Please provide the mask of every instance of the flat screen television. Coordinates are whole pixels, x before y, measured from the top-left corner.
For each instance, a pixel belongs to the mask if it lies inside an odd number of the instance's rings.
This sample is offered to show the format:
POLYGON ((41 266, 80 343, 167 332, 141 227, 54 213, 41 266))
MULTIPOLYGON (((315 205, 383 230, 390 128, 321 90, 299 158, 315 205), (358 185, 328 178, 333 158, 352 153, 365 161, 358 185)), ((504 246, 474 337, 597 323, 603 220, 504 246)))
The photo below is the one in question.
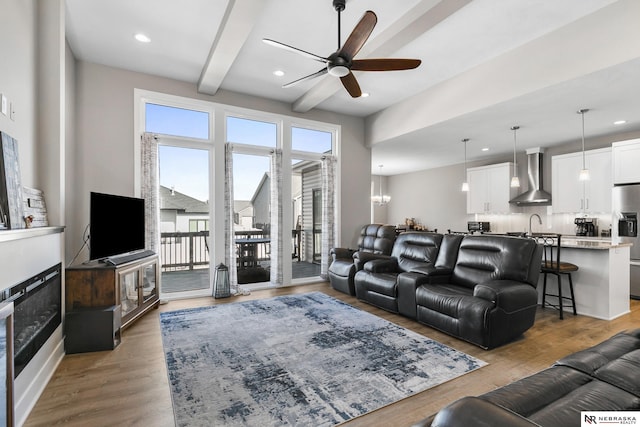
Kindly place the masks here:
POLYGON ((89 233, 90 249, 90 260, 98 260, 113 256, 145 249, 145 214, 144 199, 103 193, 91 192, 90 197, 90 229, 89 233))

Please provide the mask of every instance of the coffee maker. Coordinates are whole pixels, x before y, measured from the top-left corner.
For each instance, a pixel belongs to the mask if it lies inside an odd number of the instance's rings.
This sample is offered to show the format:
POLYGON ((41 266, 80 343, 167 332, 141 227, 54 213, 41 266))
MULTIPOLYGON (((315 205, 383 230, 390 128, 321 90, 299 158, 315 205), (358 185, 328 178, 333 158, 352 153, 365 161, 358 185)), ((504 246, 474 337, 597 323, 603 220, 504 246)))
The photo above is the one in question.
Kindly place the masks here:
POLYGON ((597 218, 588 218, 578 217, 580 218, 575 218, 574 223, 576 226, 576 236, 597 236, 598 234, 597 218))

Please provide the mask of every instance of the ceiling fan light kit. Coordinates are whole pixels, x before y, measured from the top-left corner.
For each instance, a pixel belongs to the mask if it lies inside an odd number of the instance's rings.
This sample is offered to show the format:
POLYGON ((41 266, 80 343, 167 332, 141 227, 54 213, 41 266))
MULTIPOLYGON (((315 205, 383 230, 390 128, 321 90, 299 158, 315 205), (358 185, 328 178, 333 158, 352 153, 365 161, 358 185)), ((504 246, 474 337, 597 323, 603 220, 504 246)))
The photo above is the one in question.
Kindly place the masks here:
POLYGON ((327 74, 340 78, 344 87, 353 98, 359 98, 362 94, 361 89, 352 71, 388 71, 405 70, 417 68, 422 62, 418 59, 383 58, 353 59, 368 39, 377 23, 377 17, 375 13, 367 10, 345 42, 341 45, 341 13, 345 8, 346 0, 333 0, 333 6, 338 14, 338 50, 327 57, 323 57, 271 39, 262 39, 266 44, 286 50, 326 64, 321 70, 283 85, 283 88, 290 87, 302 82, 327 74))

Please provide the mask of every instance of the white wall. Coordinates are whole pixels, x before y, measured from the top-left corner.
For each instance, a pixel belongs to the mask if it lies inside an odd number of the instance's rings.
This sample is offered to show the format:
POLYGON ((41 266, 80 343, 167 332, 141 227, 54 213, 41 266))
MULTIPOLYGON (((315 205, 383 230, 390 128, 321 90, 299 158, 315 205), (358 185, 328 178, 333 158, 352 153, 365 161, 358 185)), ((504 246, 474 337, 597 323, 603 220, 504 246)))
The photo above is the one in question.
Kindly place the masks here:
POLYGON ((66 126, 65 105, 66 97, 65 52, 65 11, 64 0, 38 1, 37 14, 37 30, 38 34, 36 45, 38 71, 37 76, 37 144, 37 188, 44 190, 49 222, 58 225, 65 223, 65 141, 66 126))
POLYGON ((466 230, 466 194, 460 191, 463 174, 463 165, 456 165, 450 167, 446 167, 393 176, 388 179, 388 191, 392 201, 387 205, 388 215, 388 223, 393 224, 404 224, 406 218, 415 218, 416 222, 422 224, 431 230, 437 228, 439 232, 447 233, 447 229, 466 230))
MULTIPOLYGON (((88 222, 88 199, 90 190, 128 195, 134 195, 134 167, 133 163, 134 119, 133 104, 135 88, 206 100, 213 102, 341 125, 342 139, 339 153, 341 162, 341 192, 340 203, 342 211, 341 245, 354 246, 358 230, 370 220, 369 194, 370 170, 370 150, 364 146, 364 119, 315 110, 305 114, 293 113, 288 104, 250 96, 222 91, 214 96, 198 95, 195 85, 164 78, 78 61, 76 71, 76 136, 78 143, 77 175, 73 181, 75 185, 68 191, 73 191, 77 197, 76 210, 80 216, 68 227, 77 231, 84 228, 88 222)), ((77 250, 82 242, 76 240, 67 243, 73 250, 77 250)))
POLYGON ((36 89, 36 0, 0 0, 0 56, 2 63, 0 70, 0 93, 4 94, 15 110, 15 120, 13 121, 7 116, 0 114, 0 131, 5 132, 17 139, 19 147, 19 160, 23 185, 37 188, 36 144, 37 140, 36 89))
MULTIPOLYGON (((79 222, 80 218, 80 213, 77 208, 78 198, 78 194, 73 190, 75 186, 74 180, 77 179, 78 151, 78 142, 75 136, 75 71, 76 63, 71 50, 68 44, 66 44, 65 55, 65 92, 66 96, 65 103, 65 153, 64 170, 63 174, 64 178, 65 194, 65 215, 64 224, 75 224, 79 222)), ((66 242, 83 242, 84 228, 78 227, 70 227, 65 230, 66 242)), ((69 263, 77 251, 77 247, 72 248, 67 244, 65 258, 69 263)))

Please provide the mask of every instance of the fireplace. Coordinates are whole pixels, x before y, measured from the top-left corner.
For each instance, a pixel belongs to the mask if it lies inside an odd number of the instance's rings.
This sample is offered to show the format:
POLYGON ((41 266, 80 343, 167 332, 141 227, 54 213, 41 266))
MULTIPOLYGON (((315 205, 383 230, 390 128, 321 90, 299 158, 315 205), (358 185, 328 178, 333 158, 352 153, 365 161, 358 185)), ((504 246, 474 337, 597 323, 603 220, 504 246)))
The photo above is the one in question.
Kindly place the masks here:
POLYGON ((57 264, 17 285, 3 291, 3 300, 14 302, 14 374, 16 378, 61 323, 61 264, 57 264))

